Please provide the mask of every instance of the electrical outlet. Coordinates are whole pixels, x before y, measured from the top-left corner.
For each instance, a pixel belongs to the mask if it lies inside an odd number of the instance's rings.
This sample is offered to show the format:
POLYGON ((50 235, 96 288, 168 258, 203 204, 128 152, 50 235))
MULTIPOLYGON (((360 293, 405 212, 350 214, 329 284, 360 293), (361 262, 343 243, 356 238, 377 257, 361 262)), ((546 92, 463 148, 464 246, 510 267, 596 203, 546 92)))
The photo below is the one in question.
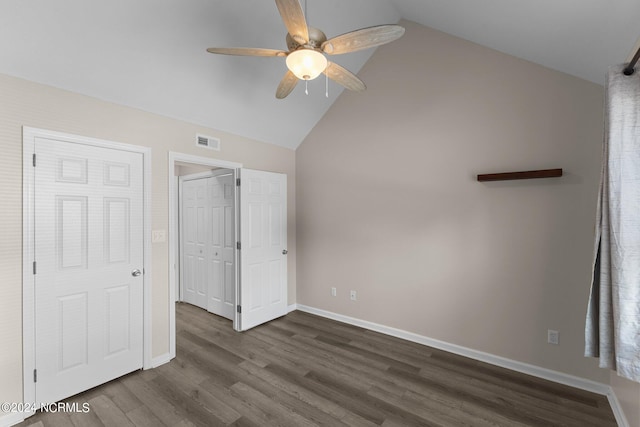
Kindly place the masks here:
POLYGON ((555 345, 559 345, 559 331, 549 329, 548 332, 548 343, 551 344, 555 345))
POLYGON ((357 295, 355 290, 351 290, 350 293, 350 298, 352 301, 356 301, 357 299, 357 295))
POLYGON ((331 295, 334 297, 338 296, 337 295, 337 291, 336 287, 332 287, 331 290, 331 295))

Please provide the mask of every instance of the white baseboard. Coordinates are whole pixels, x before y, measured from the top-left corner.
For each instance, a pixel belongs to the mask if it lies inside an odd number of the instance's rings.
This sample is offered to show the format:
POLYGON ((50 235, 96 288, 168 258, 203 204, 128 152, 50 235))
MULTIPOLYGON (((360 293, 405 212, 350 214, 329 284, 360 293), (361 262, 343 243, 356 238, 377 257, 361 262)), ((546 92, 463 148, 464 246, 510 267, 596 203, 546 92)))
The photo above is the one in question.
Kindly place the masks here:
POLYGON ((15 413, 11 413, 5 414, 6 415, 0 417, 0 427, 8 427, 13 426, 22 422, 26 419, 25 414, 17 412, 13 412, 15 413))
POLYGON ((619 427, 631 427, 623 411, 619 401, 612 388, 610 386, 607 395, 608 400, 613 412, 617 423, 619 427))
POLYGON ((298 305, 294 303, 294 304, 289 305, 287 308, 287 313, 289 313, 298 309, 298 305))
POLYGON ((414 333, 320 309, 300 304, 296 304, 297 309, 301 311, 342 322, 431 347, 494 365, 580 389, 607 396, 619 427, 629 427, 627 420, 613 391, 609 385, 529 364, 521 362, 484 352, 427 337, 414 333))
POLYGON ((156 357, 151 360, 151 368, 155 368, 162 365, 167 363, 175 357, 170 353, 166 353, 164 354, 156 357))

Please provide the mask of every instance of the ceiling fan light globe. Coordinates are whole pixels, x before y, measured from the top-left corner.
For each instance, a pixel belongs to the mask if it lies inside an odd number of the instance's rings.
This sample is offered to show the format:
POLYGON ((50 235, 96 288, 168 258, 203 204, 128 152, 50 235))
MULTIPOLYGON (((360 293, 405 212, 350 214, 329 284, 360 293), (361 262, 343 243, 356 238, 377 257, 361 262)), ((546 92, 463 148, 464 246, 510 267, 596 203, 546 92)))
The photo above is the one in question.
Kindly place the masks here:
POLYGON ((320 52, 310 49, 299 49, 289 54, 286 59, 287 66, 292 73, 301 80, 312 80, 316 78, 326 69, 328 62, 325 56, 320 52))

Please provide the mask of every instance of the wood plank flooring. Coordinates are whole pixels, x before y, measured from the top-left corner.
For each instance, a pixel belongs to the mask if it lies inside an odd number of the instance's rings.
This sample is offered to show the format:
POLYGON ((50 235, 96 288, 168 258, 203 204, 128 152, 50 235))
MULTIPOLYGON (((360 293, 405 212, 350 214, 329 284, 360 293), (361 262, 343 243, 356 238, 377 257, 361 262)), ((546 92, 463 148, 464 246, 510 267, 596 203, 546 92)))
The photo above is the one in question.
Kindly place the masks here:
POLYGON ((71 398, 65 402, 90 403, 90 413, 38 413, 19 425, 36 427, 79 426, 316 426, 555 426, 617 426, 606 397, 546 381, 363 329, 297 311, 245 333, 233 332, 231 322, 187 304, 177 304, 177 357, 169 363, 152 370, 136 372, 71 398))

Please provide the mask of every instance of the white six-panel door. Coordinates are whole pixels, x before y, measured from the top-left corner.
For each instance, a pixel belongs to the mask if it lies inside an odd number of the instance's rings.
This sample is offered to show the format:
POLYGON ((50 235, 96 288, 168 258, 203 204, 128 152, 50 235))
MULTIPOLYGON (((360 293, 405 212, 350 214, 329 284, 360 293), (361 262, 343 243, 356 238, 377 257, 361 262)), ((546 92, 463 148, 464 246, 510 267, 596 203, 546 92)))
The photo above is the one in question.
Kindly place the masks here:
POLYGON ((241 313, 240 318, 240 330, 245 330, 287 314, 287 224, 286 175, 282 174, 246 169, 241 169, 240 208, 241 261, 240 294, 241 313))
POLYGON ((207 310, 208 270, 208 237, 211 233, 211 228, 208 219, 208 188, 206 179, 182 180, 182 221, 182 263, 183 301, 207 310))
POLYGON ((37 371, 36 402, 54 402, 143 367, 143 155, 137 153, 41 138, 36 138, 35 145, 37 164, 35 171, 35 258, 37 262, 35 280, 35 367, 37 371))
POLYGON ((181 270, 183 287, 184 301, 226 318, 233 319, 235 307, 235 248, 236 244, 235 229, 235 183, 233 170, 212 171, 209 177, 187 176, 181 178, 182 204, 182 263, 181 270))

